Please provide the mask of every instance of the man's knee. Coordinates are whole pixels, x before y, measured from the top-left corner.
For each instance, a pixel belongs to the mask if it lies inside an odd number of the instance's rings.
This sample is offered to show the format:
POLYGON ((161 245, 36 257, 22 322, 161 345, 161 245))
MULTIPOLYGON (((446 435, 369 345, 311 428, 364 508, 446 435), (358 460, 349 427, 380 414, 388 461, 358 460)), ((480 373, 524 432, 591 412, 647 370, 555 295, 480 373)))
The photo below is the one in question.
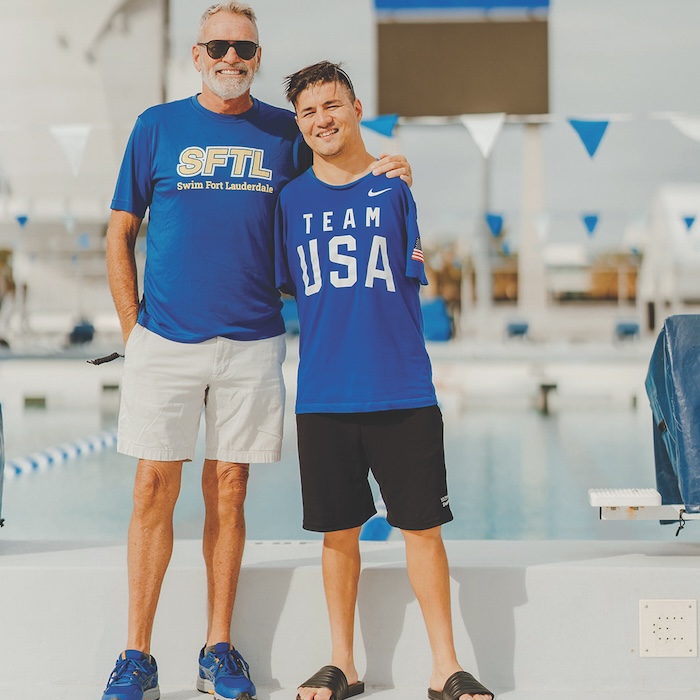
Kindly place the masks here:
POLYGON ((179 496, 182 462, 159 462, 144 460, 139 460, 135 480, 133 496, 135 509, 154 509, 173 508, 179 496))
POLYGON ((419 543, 438 543, 442 542, 441 526, 438 526, 423 530, 401 530, 402 534, 407 542, 412 541, 419 543))
POLYGON ((359 538, 362 527, 356 527, 342 530, 332 531, 324 533, 324 546, 331 549, 337 549, 342 550, 351 547, 359 546, 359 538))
POLYGON ((203 487, 205 498, 221 503, 226 503, 229 507, 238 508, 242 507, 246 497, 249 468, 249 464, 235 463, 205 462, 205 468, 203 474, 203 487))

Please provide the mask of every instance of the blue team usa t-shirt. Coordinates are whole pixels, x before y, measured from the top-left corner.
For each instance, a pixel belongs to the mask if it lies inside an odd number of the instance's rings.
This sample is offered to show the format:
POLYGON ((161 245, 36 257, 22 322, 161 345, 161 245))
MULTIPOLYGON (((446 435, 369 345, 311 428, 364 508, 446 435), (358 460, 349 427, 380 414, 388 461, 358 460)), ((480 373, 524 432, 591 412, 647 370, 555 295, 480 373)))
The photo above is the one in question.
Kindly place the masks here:
POLYGON ((144 288, 138 322, 163 337, 180 342, 200 342, 218 336, 239 340, 256 340, 284 333, 281 304, 274 278, 274 212, 279 192, 286 183, 310 165, 310 153, 300 135, 292 113, 258 101, 245 113, 233 116, 215 113, 203 108, 195 97, 152 107, 139 116, 128 143, 111 208, 128 211, 139 217, 149 214, 144 288))
POLYGON ((300 353, 296 413, 329 412, 364 412, 422 407, 437 404, 430 362, 425 346, 419 295, 420 284, 428 284, 425 274, 414 200, 407 185, 397 178, 369 175, 345 186, 332 186, 319 181, 310 169, 286 186, 279 198, 275 224, 277 286, 296 297, 300 324, 300 353))

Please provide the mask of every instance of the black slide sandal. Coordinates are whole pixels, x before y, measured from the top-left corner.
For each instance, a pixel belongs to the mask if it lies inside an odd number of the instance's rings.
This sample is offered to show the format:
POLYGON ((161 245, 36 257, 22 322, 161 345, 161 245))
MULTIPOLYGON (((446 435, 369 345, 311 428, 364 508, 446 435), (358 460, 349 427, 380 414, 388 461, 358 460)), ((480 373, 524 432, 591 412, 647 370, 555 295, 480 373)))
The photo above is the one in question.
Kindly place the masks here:
POLYGON ((332 665, 328 665, 323 667, 307 680, 298 687, 327 688, 333 692, 332 700, 343 700, 363 693, 365 689, 364 682, 359 681, 355 683, 348 685, 346 677, 342 670, 332 665))
POLYGON ((492 700, 496 697, 469 673, 464 671, 458 671, 448 678, 442 691, 436 691, 432 689, 428 688, 428 698, 431 700, 458 700, 463 694, 476 695, 489 695, 492 700))

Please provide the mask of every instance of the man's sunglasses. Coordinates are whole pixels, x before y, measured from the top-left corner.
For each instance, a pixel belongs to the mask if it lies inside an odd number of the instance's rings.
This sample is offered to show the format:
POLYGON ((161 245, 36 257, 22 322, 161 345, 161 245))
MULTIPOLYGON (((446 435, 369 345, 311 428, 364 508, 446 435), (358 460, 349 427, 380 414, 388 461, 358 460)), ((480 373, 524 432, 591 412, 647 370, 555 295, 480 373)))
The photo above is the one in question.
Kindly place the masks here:
POLYGON ((249 60, 254 57, 260 45, 252 41, 242 40, 238 41, 220 40, 213 40, 205 43, 198 43, 197 45, 206 47, 208 55, 213 59, 220 59, 226 55, 230 47, 234 47, 237 55, 244 60, 249 60))

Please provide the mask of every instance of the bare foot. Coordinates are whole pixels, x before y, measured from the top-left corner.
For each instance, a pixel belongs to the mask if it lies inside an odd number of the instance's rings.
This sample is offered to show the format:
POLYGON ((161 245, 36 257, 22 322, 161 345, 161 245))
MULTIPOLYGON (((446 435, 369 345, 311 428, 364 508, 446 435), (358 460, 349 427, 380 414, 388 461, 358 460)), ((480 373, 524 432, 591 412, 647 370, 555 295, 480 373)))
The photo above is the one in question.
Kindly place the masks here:
POLYGON ((297 700, 331 700, 332 694, 331 690, 327 688, 298 688, 297 700))
MULTIPOLYGON (((351 689, 359 683, 358 674, 352 661, 347 670, 339 666, 328 666, 324 667, 316 674, 309 679, 306 683, 317 682, 323 683, 330 680, 329 685, 336 687, 335 683, 342 680, 342 684, 347 683, 351 690, 355 690, 354 695, 364 690, 364 686, 351 689), (331 671, 330 677, 325 675, 329 670, 331 671)), ((330 700, 333 696, 333 688, 326 687, 320 685, 317 687, 299 687, 297 690, 297 700, 330 700)))
MULTIPOLYGON (((438 691, 432 690, 432 693, 440 694, 448 680, 456 673, 463 670, 461 669, 456 670, 441 677, 438 675, 431 676, 431 689, 439 688, 442 689, 438 691)), ((474 694, 464 693, 458 696, 458 700, 493 700, 494 696, 489 693, 480 693, 474 694)), ((462 689, 458 687, 452 689, 456 690, 462 689)))

